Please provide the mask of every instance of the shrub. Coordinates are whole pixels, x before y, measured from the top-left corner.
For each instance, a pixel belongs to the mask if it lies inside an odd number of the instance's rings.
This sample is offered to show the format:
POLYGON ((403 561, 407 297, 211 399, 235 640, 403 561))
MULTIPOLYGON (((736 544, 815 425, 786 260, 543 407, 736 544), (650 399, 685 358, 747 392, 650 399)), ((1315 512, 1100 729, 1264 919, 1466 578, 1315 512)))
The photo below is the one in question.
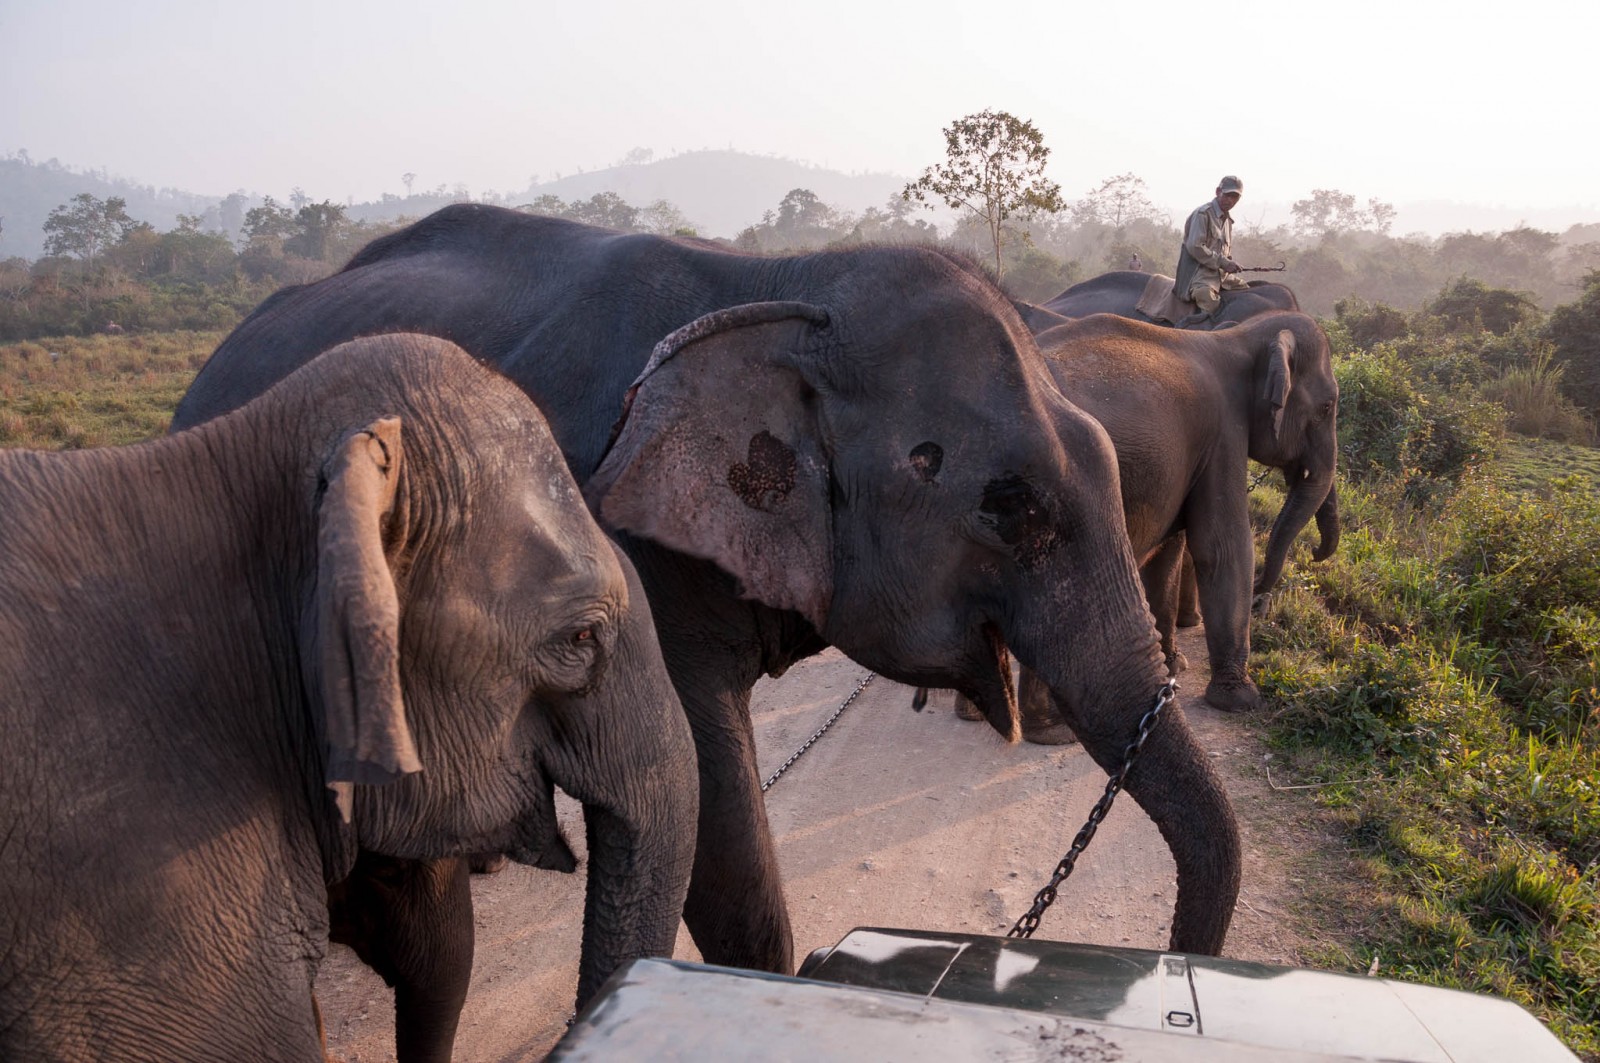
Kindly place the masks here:
POLYGON ((1594 428, 1582 411, 1560 389, 1566 366, 1552 363, 1552 350, 1547 346, 1539 349, 1530 364, 1508 368, 1497 378, 1486 382, 1480 390, 1484 397, 1501 405, 1508 413, 1507 427, 1522 435, 1590 445, 1595 439, 1594 428))
POLYGON ((1340 462, 1349 477, 1359 482, 1386 477, 1399 478, 1405 485, 1408 497, 1421 502, 1445 496, 1466 476, 1494 454, 1503 431, 1503 411, 1464 389, 1441 392, 1424 390, 1411 367, 1387 345, 1343 359, 1335 368, 1340 388, 1340 462))

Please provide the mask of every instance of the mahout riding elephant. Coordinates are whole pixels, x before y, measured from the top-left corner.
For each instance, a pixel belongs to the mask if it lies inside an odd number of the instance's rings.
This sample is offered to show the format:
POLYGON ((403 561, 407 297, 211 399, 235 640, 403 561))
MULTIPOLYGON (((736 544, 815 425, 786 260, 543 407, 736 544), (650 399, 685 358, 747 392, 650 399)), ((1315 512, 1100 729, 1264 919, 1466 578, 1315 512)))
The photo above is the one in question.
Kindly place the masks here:
MULTIPOLYGON (((1138 271, 1111 271, 1071 286, 1042 304, 1043 310, 1068 318, 1077 318, 1099 313, 1106 313, 1148 321, 1136 308, 1153 275, 1138 271)), ((1222 304, 1210 316, 1197 316, 1183 327, 1201 330, 1213 330, 1244 321, 1258 314, 1284 310, 1299 311, 1299 305, 1292 291, 1281 283, 1253 279, 1247 289, 1222 291, 1222 304)))
MULTIPOLYGON (((1114 768, 1167 677, 1117 499, 1114 454, 1102 428, 1060 395, 1030 334, 1004 296, 977 271, 927 247, 858 248, 773 259, 477 205, 455 205, 369 245, 335 276, 272 296, 221 344, 178 407, 176 424, 194 424, 247 401, 318 346, 400 328, 446 336, 513 378, 539 403, 592 506, 633 558, 648 594, 665 656, 695 735, 702 788, 697 850, 684 918, 707 961, 775 971, 792 970, 792 935, 761 797, 748 700, 752 684, 831 644, 893 680, 962 689, 1002 735, 1016 739, 1017 711, 1006 651, 1035 669, 1095 760, 1114 768)), ((1218 952, 1232 915, 1240 868, 1237 830, 1226 795, 1180 712, 1155 731, 1126 783, 1172 847, 1180 881, 1171 944, 1187 951, 1218 952)))
MULTIPOLYGON (((1224 711, 1252 708, 1260 697, 1247 673, 1251 600, 1276 585, 1294 539, 1315 514, 1321 539, 1312 556, 1321 561, 1335 552, 1339 533, 1334 475, 1337 455, 1337 389, 1327 339, 1312 317, 1296 312, 1278 312, 1212 334, 1172 330, 1111 315, 1094 315, 1042 331, 1036 337, 1062 394, 1102 423, 1117 453, 1125 521, 1172 674, 1182 670, 1174 636, 1180 613, 1180 565, 1186 553, 1193 557, 1212 673, 1205 700, 1224 711), (1288 496, 1272 526, 1260 575, 1254 574, 1254 551, 1245 480, 1247 458, 1284 471, 1288 496)), ((1021 686, 1023 732, 1028 740, 1055 745, 1071 739, 1024 670, 1021 686)), ((974 719, 972 708, 957 699, 957 712, 974 719)))
POLYGON ((312 988, 329 930, 327 884, 348 879, 359 851, 418 863, 498 850, 537 866, 570 871, 576 862, 555 821, 554 785, 593 809, 581 995, 628 958, 670 954, 691 866, 698 794, 692 743, 631 564, 594 523, 539 411, 516 386, 440 338, 390 335, 347 344, 315 360, 242 409, 197 428, 137 446, 56 453, 0 450, 0 897, 0 1059, 321 1060, 323 1052, 312 988))

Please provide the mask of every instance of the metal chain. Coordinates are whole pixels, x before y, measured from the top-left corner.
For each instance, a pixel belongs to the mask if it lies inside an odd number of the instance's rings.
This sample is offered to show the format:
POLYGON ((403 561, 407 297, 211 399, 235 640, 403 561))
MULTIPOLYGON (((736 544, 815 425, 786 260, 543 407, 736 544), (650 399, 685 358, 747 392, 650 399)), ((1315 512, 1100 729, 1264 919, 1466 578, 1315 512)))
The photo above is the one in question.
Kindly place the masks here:
POLYGON ((1133 766, 1150 733, 1159 721, 1161 711, 1174 700, 1178 689, 1176 681, 1169 679, 1157 694, 1155 704, 1140 720, 1136 737, 1125 749, 1122 766, 1110 779, 1102 796, 1091 811, 1085 824, 1080 830, 1046 886, 1036 894, 1032 907, 1012 927, 1007 937, 1029 939, 1040 924, 1043 914, 1056 901, 1058 885, 1072 873, 1077 858, 1091 841, 1100 823, 1109 811, 1129 772, 1133 766))
POLYGON ((876 677, 876 673, 868 671, 858 683, 852 693, 846 697, 840 705, 821 727, 805 741, 761 786, 761 792, 765 793, 820 737, 830 729, 848 707, 876 677))

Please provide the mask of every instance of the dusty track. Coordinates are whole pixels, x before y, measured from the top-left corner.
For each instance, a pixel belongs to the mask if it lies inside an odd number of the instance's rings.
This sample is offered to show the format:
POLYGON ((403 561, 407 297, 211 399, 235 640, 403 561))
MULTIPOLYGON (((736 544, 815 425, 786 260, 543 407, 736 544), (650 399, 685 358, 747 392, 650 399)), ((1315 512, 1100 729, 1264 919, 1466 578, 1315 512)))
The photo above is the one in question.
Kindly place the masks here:
MULTIPOLYGON (((910 709, 911 689, 879 678, 767 795, 795 931, 797 955, 835 941, 855 925, 884 925, 1003 934, 1028 907, 1104 788, 1106 777, 1079 747, 1006 746, 986 725, 957 720, 946 692, 919 715, 910 709)), ((583 873, 567 876, 516 867, 473 881, 478 937, 473 983, 455 1049, 463 1063, 539 1059, 559 1036, 571 1007, 581 928, 583 873)), ((1302 943, 1285 914, 1300 891, 1283 858, 1308 841, 1292 833, 1289 796, 1272 792, 1262 779, 1261 755, 1240 721, 1209 710, 1197 700, 1205 685, 1205 647, 1197 630, 1183 633, 1183 647, 1195 668, 1183 677, 1185 711, 1226 780, 1243 821, 1246 845, 1245 887, 1225 952, 1237 958, 1294 963, 1302 943)), ((1174 866, 1155 828, 1131 798, 1120 799, 1044 921, 1037 937, 1152 948, 1165 948, 1175 889, 1174 866)), ((865 671, 831 650, 756 688, 753 711, 764 776, 777 766, 829 716, 865 671)), ((351 1063, 393 1059, 391 993, 349 950, 335 946, 317 983, 333 1056, 351 1063)), ((563 798, 562 821, 580 854, 583 835, 579 807, 563 798)), ((677 957, 699 959, 687 932, 680 930, 677 957)))

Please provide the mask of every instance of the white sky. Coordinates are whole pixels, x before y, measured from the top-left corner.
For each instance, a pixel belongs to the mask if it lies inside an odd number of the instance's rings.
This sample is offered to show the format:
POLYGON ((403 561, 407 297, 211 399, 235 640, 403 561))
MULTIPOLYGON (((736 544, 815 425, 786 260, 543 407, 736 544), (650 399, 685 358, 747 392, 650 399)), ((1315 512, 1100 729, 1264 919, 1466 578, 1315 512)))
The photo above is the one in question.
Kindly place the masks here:
POLYGON ((491 0, 280 0, 263 4, 210 0, 0 0, 0 153, 19 150, 151 184, 216 195, 239 189, 285 197, 291 186, 337 201, 404 192, 401 173, 416 173, 416 190, 463 183, 474 192, 523 190, 532 178, 607 166, 636 146, 662 154, 711 147, 780 155, 843 170, 914 174, 943 157, 942 126, 987 106, 1034 120, 1053 151, 1049 173, 1073 199, 1111 175, 1131 171, 1145 179, 1154 200, 1178 213, 1206 199, 1224 171, 1244 177, 1246 203, 1289 202, 1322 187, 1393 202, 1445 200, 1489 206, 1600 209, 1600 121, 1594 75, 1600 40, 1600 4, 1590 0, 1177 3, 1161 0, 995 4, 861 0, 520 3, 491 0))

